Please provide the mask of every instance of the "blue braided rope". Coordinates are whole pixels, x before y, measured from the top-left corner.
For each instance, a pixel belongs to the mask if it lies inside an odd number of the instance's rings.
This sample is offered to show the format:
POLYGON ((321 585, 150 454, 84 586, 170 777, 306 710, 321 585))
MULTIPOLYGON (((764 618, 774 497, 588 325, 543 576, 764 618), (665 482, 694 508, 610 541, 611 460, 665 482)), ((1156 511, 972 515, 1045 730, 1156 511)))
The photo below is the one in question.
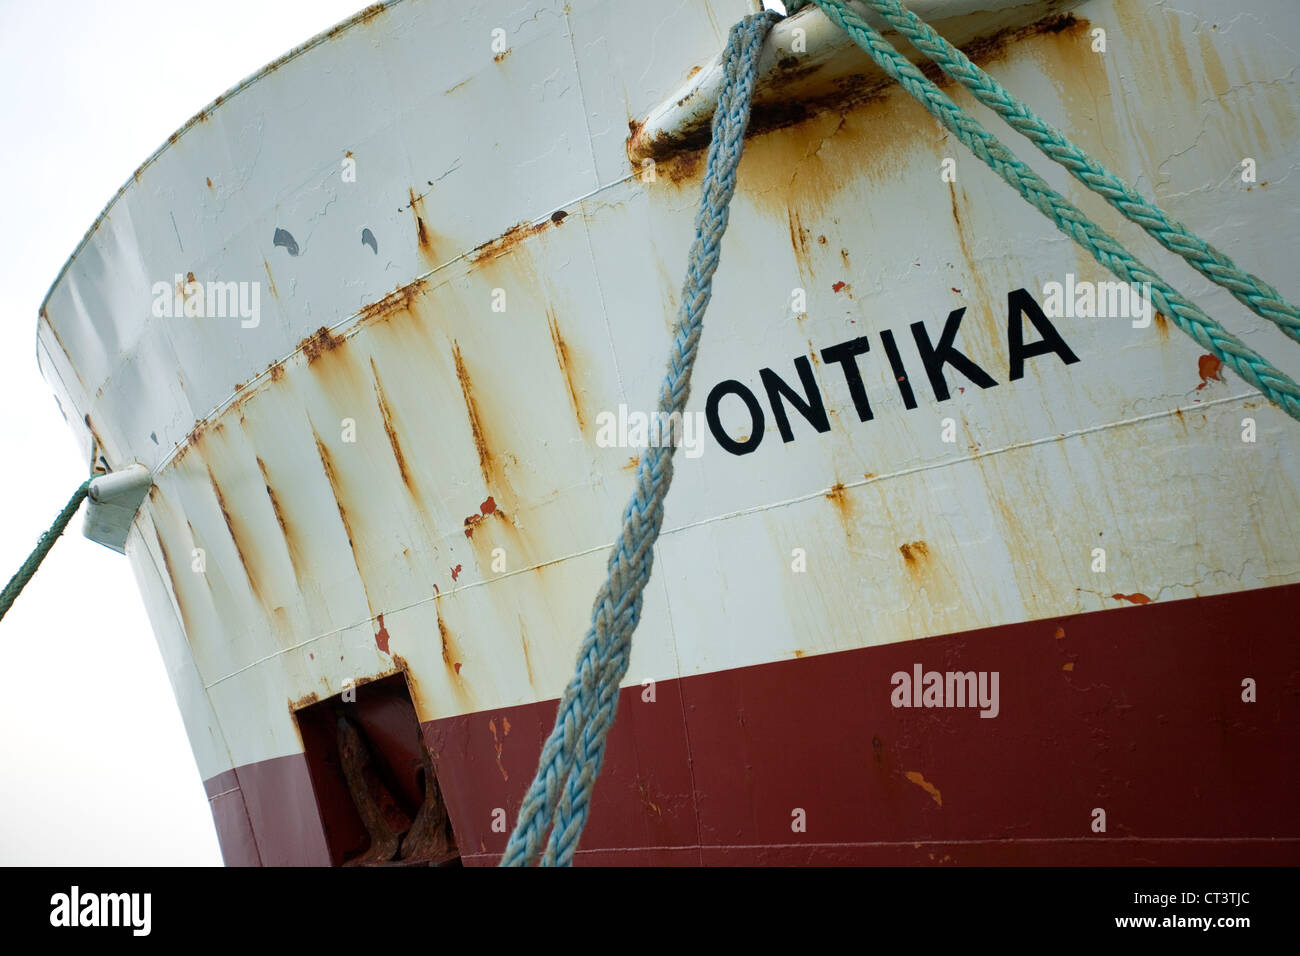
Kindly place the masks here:
POLYGON ((1231 259, 1140 195, 1135 189, 1070 141, 1056 128, 1047 123, 897 0, 867 0, 868 4, 913 45, 964 86, 1052 159, 1172 252, 1177 253, 1205 277, 1223 287, 1254 312, 1279 326, 1287 336, 1300 343, 1300 310, 1285 300, 1276 288, 1239 268, 1231 259))
POLYGON ((842 0, 815 0, 819 7, 892 77, 990 168, 1106 268, 1128 283, 1150 283, 1152 303, 1184 332, 1296 420, 1300 420, 1300 386, 1181 295, 1055 190, 937 87, 842 0))
MULTIPOLYGON (((537 773, 524 798, 516 825, 501 861, 502 866, 528 865, 536 859, 549 829, 542 864, 570 865, 587 818, 592 790, 603 761, 607 734, 614 720, 620 684, 627 671, 632 635, 639 620, 644 588, 651 575, 654 545, 661 527, 664 500, 673 476, 673 444, 649 447, 641 457, 636 476, 636 488, 623 516, 623 525, 608 562, 607 578, 595 598, 590 626, 580 648, 576 670, 560 700, 555 725, 542 750, 537 773)), ((711 296, 712 278, 717 268, 746 131, 758 56, 764 38, 779 15, 766 12, 746 17, 731 28, 723 58, 724 77, 714 118, 700 205, 667 373, 659 394, 658 410, 667 414, 684 411, 706 309, 711 296)))

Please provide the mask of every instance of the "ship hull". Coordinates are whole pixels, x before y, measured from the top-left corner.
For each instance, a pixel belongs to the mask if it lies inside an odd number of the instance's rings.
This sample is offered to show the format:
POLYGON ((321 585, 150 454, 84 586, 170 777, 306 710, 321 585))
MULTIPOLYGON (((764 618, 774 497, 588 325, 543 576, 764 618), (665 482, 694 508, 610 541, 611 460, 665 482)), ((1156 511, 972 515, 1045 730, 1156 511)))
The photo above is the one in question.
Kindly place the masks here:
MULTIPOLYGON (((1300 838, 1290 835, 1295 812, 1288 781, 1300 779, 1300 648, 1291 637, 1300 584, 1240 594, 1114 609, 658 682, 652 702, 642 686, 625 688, 584 839, 578 865, 1288 865, 1296 861, 1300 838), (915 667, 977 672, 993 662, 1001 667, 1002 694, 997 719, 982 719, 975 708, 924 708, 918 713, 891 704, 889 676, 915 667), (1243 702, 1237 673, 1287 675, 1254 704, 1243 702), (1097 808, 1106 810, 1106 830, 1094 829, 1097 808), (805 813, 806 829, 794 827, 797 810, 805 813)), ((519 806, 556 713, 552 700, 423 723, 467 866, 497 863, 508 835, 493 828, 493 808, 519 806)), ((230 864, 324 864, 330 861, 304 757, 294 756, 239 768, 208 781, 223 851, 230 864)))
MULTIPOLYGON (((622 696, 580 863, 1300 863, 1300 819, 1286 798, 1300 781, 1294 612, 1300 580, 1300 448, 1294 423, 1161 315, 1100 291, 1112 277, 953 141, 924 109, 845 51, 827 98, 811 98, 816 71, 774 67, 745 147, 687 410, 695 441, 680 450, 622 696)), ((368 11, 289 55, 205 110, 142 167, 100 218, 49 294, 38 333, 41 365, 89 459, 115 470, 145 464, 154 480, 125 540, 231 864, 492 863, 502 850, 573 665, 633 481, 671 337, 704 169, 697 143, 676 143, 649 168, 628 158, 637 123, 710 62, 747 2, 720 0, 655 11, 603 0, 545 1, 521 23, 511 3, 407 0, 368 11), (233 284, 238 314, 208 315, 212 285, 233 284)), ((1052 123, 1295 301, 1293 250, 1300 245, 1300 178, 1287 175, 1300 144, 1299 24, 1287 0, 1261 0, 1227 26, 1213 0, 1154 8, 1134 0, 962 0, 937 24, 1052 123)), ((1300 356, 1283 337, 1128 227, 1124 241, 1295 378, 1300 356)), ((1034 161, 1068 197, 1110 226, 1116 215, 1058 169, 1034 161)))

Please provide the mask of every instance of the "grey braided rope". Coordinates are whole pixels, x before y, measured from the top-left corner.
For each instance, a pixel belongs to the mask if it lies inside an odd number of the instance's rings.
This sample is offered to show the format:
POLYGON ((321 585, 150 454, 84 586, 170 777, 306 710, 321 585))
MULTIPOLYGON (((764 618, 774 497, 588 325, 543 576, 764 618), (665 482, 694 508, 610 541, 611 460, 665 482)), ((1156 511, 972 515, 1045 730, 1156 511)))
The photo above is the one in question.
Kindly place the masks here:
MULTIPOLYGON (((616 712, 620 684, 627 671, 632 636, 640 617, 644 588, 651 575, 654 545, 662 523, 663 503, 673 477, 673 444, 648 447, 638 465, 635 491, 623 515, 623 525, 608 562, 606 579, 595 598, 590 626, 580 648, 577 667, 560 700, 555 725, 542 750, 537 772, 524 798, 516 825, 501 861, 502 866, 528 865, 537 857, 548 829, 550 833, 542 860, 544 865, 570 865, 587 818, 592 790, 604 759, 606 738, 616 712)), ((685 409, 705 311, 711 297, 712 277, 717 268, 746 131, 759 51, 778 14, 766 12, 744 18, 731 29, 723 56, 724 77, 712 126, 712 136, 674 341, 657 406, 662 414, 680 413, 685 409)))

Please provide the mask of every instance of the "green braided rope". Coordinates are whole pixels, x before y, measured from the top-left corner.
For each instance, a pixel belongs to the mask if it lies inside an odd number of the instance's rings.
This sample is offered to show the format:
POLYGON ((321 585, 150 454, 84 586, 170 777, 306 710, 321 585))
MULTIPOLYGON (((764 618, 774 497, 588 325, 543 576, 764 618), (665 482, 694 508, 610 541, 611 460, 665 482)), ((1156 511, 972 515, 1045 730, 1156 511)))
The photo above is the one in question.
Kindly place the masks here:
POLYGON ((815 0, 819 7, 892 77, 990 168, 1106 268, 1128 283, 1150 283, 1152 303, 1185 333, 1296 420, 1300 421, 1300 385, 1226 330, 1167 283, 1050 186, 926 77, 842 0, 815 0))
POLYGON ((48 531, 42 534, 34 550, 0 593, 0 619, 3 618, 25 586, 34 575, 37 569, 56 541, 66 528, 88 492, 90 480, 81 484, 48 531))
POLYGON ((1061 132, 1042 119, 897 0, 867 0, 868 4, 913 45, 964 86, 1052 159, 1172 252, 1178 254, 1204 276, 1224 288, 1255 313, 1279 326, 1287 336, 1300 343, 1300 309, 1286 301, 1276 288, 1239 268, 1231 259, 1140 195, 1136 190, 1067 139, 1061 132))

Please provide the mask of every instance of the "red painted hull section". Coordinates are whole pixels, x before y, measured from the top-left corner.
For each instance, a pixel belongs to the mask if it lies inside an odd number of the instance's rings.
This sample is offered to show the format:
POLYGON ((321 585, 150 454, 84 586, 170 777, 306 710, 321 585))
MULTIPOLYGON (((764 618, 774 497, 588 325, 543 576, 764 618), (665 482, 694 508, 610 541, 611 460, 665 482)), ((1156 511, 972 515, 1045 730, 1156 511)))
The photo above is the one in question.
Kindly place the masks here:
MULTIPOLYGON (((1294 864, 1300 862, 1300 817, 1294 795, 1300 782, 1300 649, 1294 622, 1300 603, 1300 584, 1228 595, 1122 608, 749 667, 658 683, 652 704, 638 687, 624 690, 578 862, 597 864, 1294 864), (927 670, 1000 672, 1000 714, 983 720, 976 709, 892 707, 890 675, 919 663, 927 670), (1257 703, 1242 702, 1244 678, 1257 681, 1257 703), (1095 807, 1106 811, 1106 833, 1092 832, 1095 807), (791 830, 796 808, 806 815, 806 832, 791 830)), ((466 864, 494 864, 505 844, 498 807, 512 823, 558 705, 552 701, 434 721, 423 726, 466 864)), ((213 799, 214 814, 229 863, 321 863, 327 857, 302 755, 240 768, 209 783, 237 777, 248 813, 236 813, 237 793, 213 799)))

